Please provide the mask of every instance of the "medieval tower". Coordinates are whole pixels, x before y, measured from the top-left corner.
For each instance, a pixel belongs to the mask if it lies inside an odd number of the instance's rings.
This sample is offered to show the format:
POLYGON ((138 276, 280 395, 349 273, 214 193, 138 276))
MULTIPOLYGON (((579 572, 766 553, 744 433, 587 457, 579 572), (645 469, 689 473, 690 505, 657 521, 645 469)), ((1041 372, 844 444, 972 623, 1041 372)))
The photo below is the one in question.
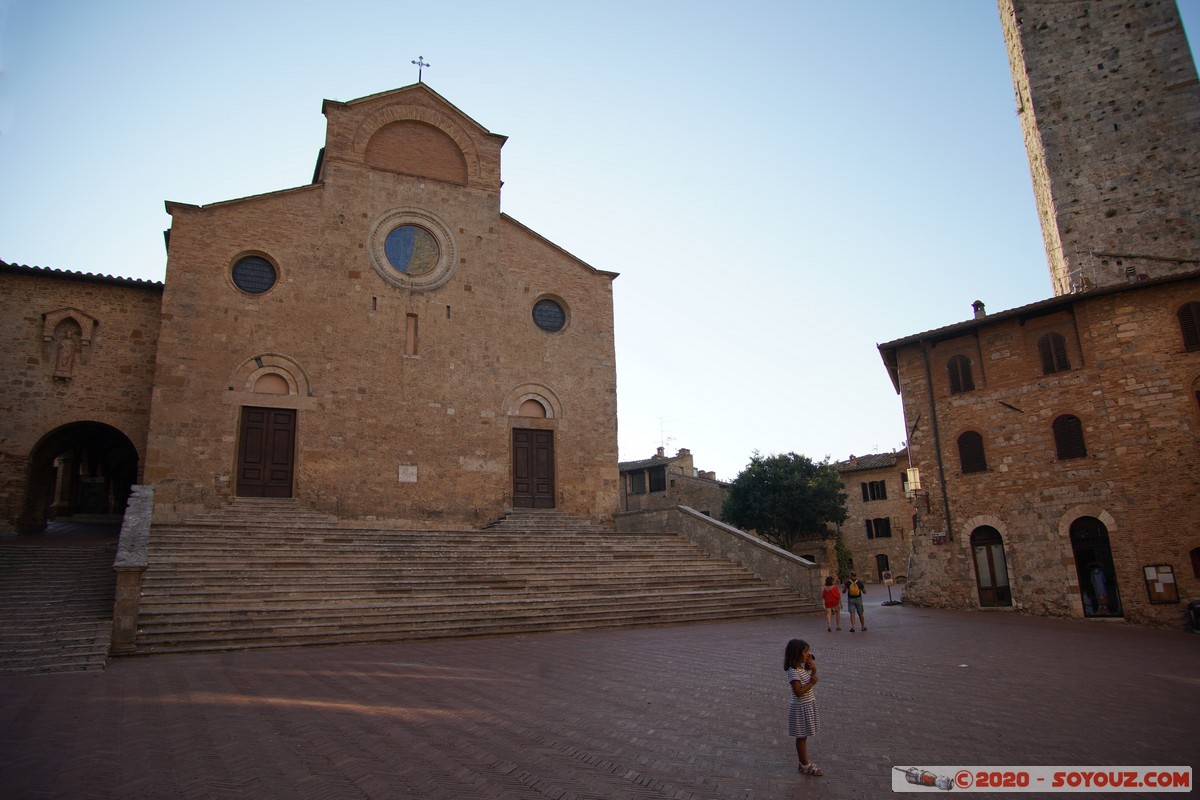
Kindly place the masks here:
POLYGON ((1024 135, 1055 296, 1193 270, 1200 255, 1200 85, 1175 0, 998 0, 1016 91, 1017 109, 1024 135))

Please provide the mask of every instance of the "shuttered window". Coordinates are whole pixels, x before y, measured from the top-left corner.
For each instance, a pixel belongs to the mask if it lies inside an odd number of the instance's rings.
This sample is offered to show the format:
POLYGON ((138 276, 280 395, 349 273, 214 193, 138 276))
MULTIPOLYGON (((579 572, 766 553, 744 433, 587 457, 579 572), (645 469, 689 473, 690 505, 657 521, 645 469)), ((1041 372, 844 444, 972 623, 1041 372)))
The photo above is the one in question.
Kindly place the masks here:
POLYGON ((1057 452, 1057 459, 1062 460, 1086 457, 1087 453, 1084 440, 1082 424, 1078 417, 1071 415, 1063 415, 1054 420, 1052 426, 1057 452))
POLYGON ((870 482, 862 482, 861 485, 862 498, 864 502, 875 500, 882 500, 887 498, 885 481, 872 481, 870 482))
POLYGON ((865 519, 867 539, 891 537, 890 518, 865 519))
POLYGON ((983 472, 987 470, 984 448, 983 438, 978 432, 966 431, 958 439, 958 445, 960 458, 961 470, 964 474, 970 473, 983 472))
POLYGON ((951 358, 947 365, 949 375, 951 395, 974 390, 974 385, 971 368, 971 362, 967 357, 960 355, 951 358))
POLYGON ((1200 351, 1200 302, 1189 302, 1180 309, 1178 316, 1186 351, 1200 351))
POLYGON ((1039 339, 1038 346, 1042 364, 1043 374, 1047 375, 1071 369, 1066 350, 1065 338, 1060 334, 1051 332, 1046 334, 1039 339))

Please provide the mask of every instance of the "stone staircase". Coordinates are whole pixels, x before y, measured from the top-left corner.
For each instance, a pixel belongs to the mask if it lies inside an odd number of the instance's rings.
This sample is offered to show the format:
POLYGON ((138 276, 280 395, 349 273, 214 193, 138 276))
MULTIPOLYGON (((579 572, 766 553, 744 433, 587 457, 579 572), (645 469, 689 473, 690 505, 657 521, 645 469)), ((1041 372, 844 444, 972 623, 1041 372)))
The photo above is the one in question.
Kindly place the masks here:
POLYGON ((0 674, 65 672, 103 669, 107 661, 111 637, 115 579, 112 567, 117 545, 59 547, 13 541, 0 542, 0 647, 0 674))
POLYGON ((799 613, 814 610, 792 593, 767 584, 729 560, 713 558, 676 534, 623 534, 552 511, 516 511, 484 530, 416 531, 348 526, 285 501, 241 501, 182 525, 154 527, 143 582, 136 644, 138 653, 205 652, 322 644, 359 644, 448 637, 521 634, 613 627, 672 624, 799 613))

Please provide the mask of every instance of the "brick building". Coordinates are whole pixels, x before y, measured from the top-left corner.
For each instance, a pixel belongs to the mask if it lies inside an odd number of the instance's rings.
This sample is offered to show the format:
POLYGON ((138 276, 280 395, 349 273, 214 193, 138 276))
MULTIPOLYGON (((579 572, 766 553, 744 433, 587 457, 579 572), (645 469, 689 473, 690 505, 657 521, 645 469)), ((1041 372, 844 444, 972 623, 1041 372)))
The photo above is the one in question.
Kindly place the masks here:
POLYGON ((1200 152, 1200 86, 1174 3, 1165 0, 1057 3, 999 0, 1055 297, 994 315, 976 301, 974 319, 880 345, 881 355, 902 401, 913 461, 920 471, 920 487, 912 486, 918 519, 905 601, 956 607, 1012 607, 1042 615, 1121 617, 1135 622, 1176 626, 1185 622, 1187 600, 1200 597, 1200 346, 1200 232, 1197 157, 1200 152))
POLYGON ((665 456, 664 448, 659 447, 655 456, 649 459, 619 463, 621 511, 634 511, 671 506, 685 505, 719 520, 728 484, 717 480, 714 473, 695 469, 693 456, 688 449, 681 448, 674 457, 665 456))
POLYGON ((875 582, 882 581, 882 572, 891 571, 896 581, 906 577, 914 527, 912 505, 905 493, 907 486, 907 450, 902 452, 854 456, 836 465, 845 487, 847 519, 841 526, 844 545, 851 551, 855 571, 863 578, 875 582))
POLYGON ((50 508, 54 463, 83 475, 90 466, 64 464, 97 434, 119 442, 122 486, 134 480, 155 487, 155 522, 174 521, 243 497, 289 497, 320 512, 433 527, 483 525, 513 507, 553 508, 598 521, 611 518, 618 505, 615 366, 611 273, 594 269, 500 211, 502 136, 489 132, 422 83, 348 102, 324 102, 328 130, 312 184, 204 206, 171 202, 166 280, 162 286, 13 267, 0 272, 11 380, 0 397, 9 414, 0 446, 0 515, 35 530, 50 508), (55 366, 61 348, 68 375, 55 366))

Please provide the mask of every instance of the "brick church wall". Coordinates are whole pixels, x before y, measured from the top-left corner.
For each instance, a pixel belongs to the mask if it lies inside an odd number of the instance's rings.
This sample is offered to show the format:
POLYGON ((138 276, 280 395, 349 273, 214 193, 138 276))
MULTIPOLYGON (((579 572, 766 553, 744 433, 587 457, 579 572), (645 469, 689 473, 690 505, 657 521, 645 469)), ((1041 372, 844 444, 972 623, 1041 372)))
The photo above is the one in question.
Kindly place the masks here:
POLYGON ((295 408, 298 422, 294 496, 305 505, 344 517, 386 519, 427 527, 479 526, 512 506, 512 430, 518 428, 553 430, 558 510, 608 520, 617 508, 615 352, 610 274, 595 270, 499 211, 499 151, 504 139, 486 132, 421 85, 348 104, 326 103, 329 131, 319 184, 202 207, 170 204, 172 223, 147 480, 156 486, 156 521, 179 518, 234 497, 240 412, 243 406, 295 408), (380 219, 404 208, 441 225, 453 249, 449 275, 442 284, 421 290, 397 285, 383 278, 371 263, 372 233, 380 219), (426 127, 437 126, 443 156, 451 140, 462 154, 463 171, 454 174, 444 157, 429 172, 465 175, 465 184, 404 172, 413 162, 395 158, 397 142, 369 151, 371 132, 410 118, 422 123, 420 146, 435 140, 426 127), (231 266, 247 253, 261 255, 277 267, 278 281, 265 295, 244 295, 230 281, 231 266), (568 325, 556 334, 540 330, 531 319, 533 304, 543 298, 556 299, 567 311, 568 325), (284 396, 255 393, 253 380, 265 367, 293 377, 295 388, 284 396), (548 418, 520 417, 521 402, 531 396, 547 407, 548 418))

